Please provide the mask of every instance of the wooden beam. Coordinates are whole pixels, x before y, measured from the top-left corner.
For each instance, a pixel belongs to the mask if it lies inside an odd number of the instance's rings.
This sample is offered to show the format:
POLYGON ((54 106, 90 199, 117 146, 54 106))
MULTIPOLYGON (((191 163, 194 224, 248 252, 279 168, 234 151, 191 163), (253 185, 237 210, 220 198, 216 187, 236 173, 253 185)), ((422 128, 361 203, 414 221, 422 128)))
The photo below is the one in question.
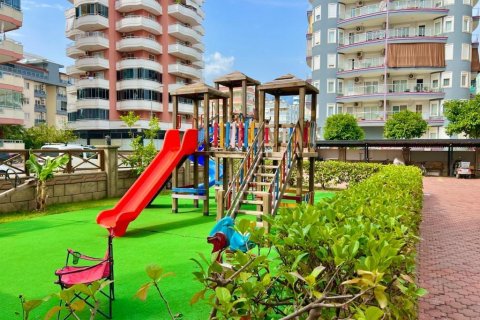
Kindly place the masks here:
MULTIPOLYGON (((317 117, 317 94, 313 93, 311 97, 312 97, 311 102, 311 117, 310 119, 311 123, 316 124, 312 127, 316 129, 314 130, 316 131, 317 125, 316 127, 317 121, 316 123, 317 117)), ((311 152, 314 151, 315 147, 317 132, 313 133, 312 136, 314 140, 315 141, 311 141, 311 147, 309 151, 311 152)))
POLYGON ((234 112, 233 99, 234 94, 233 91, 233 87, 230 86, 229 88, 230 100, 228 114, 228 118, 229 120, 232 116, 234 112))
POLYGON ((248 116, 247 115, 247 80, 245 79, 246 80, 242 80, 242 109, 241 111, 244 117, 248 116))
MULTIPOLYGON (((173 118, 173 129, 177 129, 178 125, 178 121, 177 117, 178 111, 178 98, 177 96, 173 96, 173 110, 172 114, 173 118)), ((173 170, 172 175, 172 188, 177 188, 178 186, 178 166, 173 170)), ((172 206, 172 212, 174 213, 178 213, 178 199, 174 198, 173 197, 172 206)))
MULTIPOLYGON (((203 101, 204 107, 204 149, 207 153, 209 150, 209 123, 210 105, 209 94, 205 92, 203 101)), ((209 157, 207 154, 204 158, 204 174, 203 179, 205 188, 208 190, 209 180, 209 157)), ((207 198, 204 202, 203 209, 203 215, 208 217, 209 213, 209 202, 208 191, 207 192, 207 198)))
POLYGON ((276 95, 275 97, 274 106, 274 129, 273 146, 273 150, 276 152, 280 151, 279 150, 279 128, 280 108, 280 96, 276 95))
MULTIPOLYGON (((193 181, 193 186, 194 188, 198 188, 199 180, 199 169, 198 156, 194 155, 193 181)), ((194 99, 193 104, 194 113, 193 116, 193 128, 198 130, 199 126, 199 101, 196 99, 194 99)), ((194 206, 198 209, 199 205, 198 199, 194 199, 194 206)))

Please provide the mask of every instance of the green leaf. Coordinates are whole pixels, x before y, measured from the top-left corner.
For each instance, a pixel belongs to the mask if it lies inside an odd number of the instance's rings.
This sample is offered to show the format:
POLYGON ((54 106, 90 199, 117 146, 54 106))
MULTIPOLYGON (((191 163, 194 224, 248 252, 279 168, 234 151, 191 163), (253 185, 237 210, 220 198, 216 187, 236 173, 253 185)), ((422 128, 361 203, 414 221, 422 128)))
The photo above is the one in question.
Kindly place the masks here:
POLYGON ((384 314, 384 312, 380 309, 379 308, 374 306, 371 306, 366 309, 365 314, 366 320, 377 320, 381 318, 384 314))
POLYGON ((325 267, 321 266, 316 267, 313 271, 312 271, 310 275, 314 277, 316 279, 320 274, 321 273, 325 270, 325 267))
POLYGON ((217 287, 215 290, 216 297, 218 298, 220 302, 225 303, 226 303, 230 302, 231 298, 231 294, 230 294, 229 290, 223 287, 217 287))
POLYGON ((295 271, 296 270, 297 270, 298 265, 303 258, 309 255, 309 253, 304 253, 299 255, 298 255, 293 264, 292 263, 292 267, 291 269, 295 271))
POLYGON ((423 288, 419 288, 418 290, 417 288, 416 294, 418 297, 422 297, 426 295, 427 293, 428 295, 428 291, 427 290, 423 288))
POLYGON ((376 288, 375 286, 374 293, 375 297, 381 308, 383 309, 388 305, 388 301, 384 291, 385 291, 386 287, 382 286, 377 286, 376 288))
POLYGON ((25 311, 29 312, 41 305, 44 301, 42 300, 28 300, 30 301, 26 301, 23 303, 23 307, 25 311))
POLYGON ((151 264, 146 267, 146 272, 149 278, 153 280, 154 281, 158 281, 162 275, 163 273, 163 269, 159 266, 155 264, 151 264))

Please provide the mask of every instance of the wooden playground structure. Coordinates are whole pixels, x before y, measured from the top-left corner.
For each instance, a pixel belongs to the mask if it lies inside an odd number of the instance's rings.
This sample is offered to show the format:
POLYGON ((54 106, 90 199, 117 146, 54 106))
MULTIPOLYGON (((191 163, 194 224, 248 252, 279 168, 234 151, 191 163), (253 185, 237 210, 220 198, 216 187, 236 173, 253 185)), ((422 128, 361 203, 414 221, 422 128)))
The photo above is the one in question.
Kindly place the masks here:
POLYGON ((215 186, 218 220, 227 215, 246 214, 257 216, 257 221, 262 222, 262 216, 275 214, 283 200, 294 200, 298 203, 303 202, 314 203, 314 163, 317 157, 315 150, 317 88, 306 81, 289 74, 263 84, 239 72, 235 72, 215 80, 215 88, 202 83, 197 83, 180 88, 172 93, 174 128, 178 128, 179 122, 178 111, 180 98, 193 100, 193 117, 192 126, 199 130, 199 149, 191 158, 194 168, 194 185, 189 188, 178 188, 178 166, 172 175, 172 184, 173 212, 178 212, 178 198, 193 199, 198 206, 198 200, 203 201, 203 215, 209 215, 209 205, 208 188, 215 186), (287 96, 299 96, 299 115, 296 123, 288 124, 280 124, 280 98, 287 96), (248 86, 255 86, 255 105, 253 117, 246 117, 247 91, 248 86), (233 114, 233 90, 241 87, 242 107, 240 114, 233 114), (274 114, 273 123, 269 123, 265 111, 267 94, 274 97, 274 114), (303 166, 304 159, 309 161, 309 184, 307 190, 303 190, 304 171, 303 166), (306 100, 310 95, 310 119, 305 121, 306 100), (288 186, 293 172, 296 172, 296 186, 288 186), (203 165, 203 184, 199 180, 199 165, 203 165), (221 86, 227 91, 220 91, 221 86))

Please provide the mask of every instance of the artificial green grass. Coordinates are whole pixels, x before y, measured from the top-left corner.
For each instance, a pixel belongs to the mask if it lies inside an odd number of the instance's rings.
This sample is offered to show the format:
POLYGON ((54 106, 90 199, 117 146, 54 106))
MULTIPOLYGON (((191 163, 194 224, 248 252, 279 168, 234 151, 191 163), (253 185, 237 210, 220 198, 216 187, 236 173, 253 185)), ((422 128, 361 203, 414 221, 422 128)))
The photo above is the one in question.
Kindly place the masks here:
MULTIPOLYGON (((215 223, 216 204, 213 198, 210 199, 210 217, 202 217, 202 209, 196 209, 189 200, 179 200, 180 214, 171 214, 171 196, 161 195, 155 201, 152 207, 146 209, 130 226, 124 238, 114 238, 115 301, 113 307, 114 319, 168 319, 166 308, 155 292, 151 291, 146 303, 133 298, 138 288, 149 280, 145 272, 145 267, 155 262, 167 271, 175 272, 176 276, 162 280, 161 288, 174 313, 183 313, 183 319, 194 320, 202 320, 208 318, 209 307, 203 301, 191 307, 189 302, 194 293, 200 289, 200 285, 193 280, 192 272, 196 270, 196 265, 189 259, 198 257, 199 251, 208 257, 212 247, 206 241, 206 237, 215 223)), ((104 256, 107 243, 107 232, 95 223, 96 214, 112 205, 106 205, 100 207, 44 216, 26 220, 0 224, 0 246, 1 250, 0 271, 0 319, 16 319, 15 312, 21 311, 18 295, 22 294, 28 299, 37 299, 60 290, 54 283, 56 279, 54 271, 64 265, 67 248, 71 248, 93 256, 104 256)), ((50 300, 33 313, 32 319, 42 319, 47 310, 58 302, 50 300)), ((316 200, 332 195, 332 193, 318 193, 316 200)))

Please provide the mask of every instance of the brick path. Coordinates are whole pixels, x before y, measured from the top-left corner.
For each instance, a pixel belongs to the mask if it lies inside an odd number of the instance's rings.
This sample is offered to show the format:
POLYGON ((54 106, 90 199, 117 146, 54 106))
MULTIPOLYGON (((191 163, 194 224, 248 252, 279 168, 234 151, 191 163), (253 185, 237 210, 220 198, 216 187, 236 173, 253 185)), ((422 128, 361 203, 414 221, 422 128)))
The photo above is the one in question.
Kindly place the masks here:
POLYGON ((419 284, 430 293, 420 300, 419 320, 448 319, 480 319, 480 179, 473 180, 448 178, 434 178, 429 177, 424 180, 424 188, 425 198, 422 223, 420 229, 421 240, 419 254, 419 284))

